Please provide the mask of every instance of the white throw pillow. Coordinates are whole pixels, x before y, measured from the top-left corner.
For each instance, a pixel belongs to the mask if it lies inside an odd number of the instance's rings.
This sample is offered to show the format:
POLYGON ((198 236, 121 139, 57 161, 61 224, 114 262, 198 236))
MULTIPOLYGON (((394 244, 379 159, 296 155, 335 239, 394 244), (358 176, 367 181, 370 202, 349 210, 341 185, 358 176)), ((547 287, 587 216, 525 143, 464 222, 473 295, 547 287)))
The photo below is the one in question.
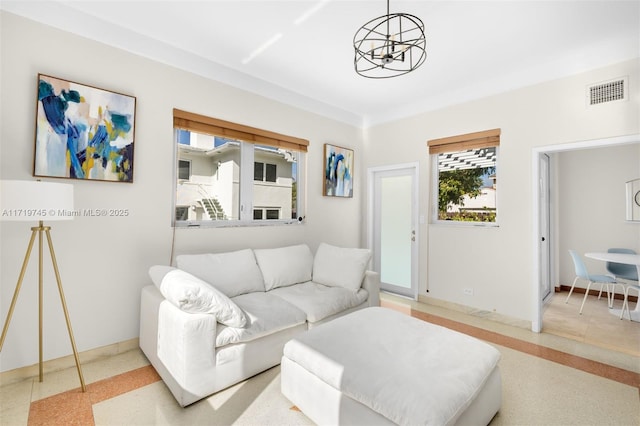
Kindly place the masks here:
POLYGON ((313 266, 313 281, 327 286, 342 287, 356 292, 361 286, 367 266, 371 256, 370 249, 346 248, 337 247, 325 243, 321 243, 315 255, 313 266))
POLYGON ((310 281, 312 277, 313 260, 313 256, 309 247, 305 244, 298 245, 279 248, 261 249, 255 249, 254 251, 257 262, 264 279, 265 289, 268 291, 274 288, 310 281))
POLYGON ((175 269, 166 273, 162 279, 160 286, 160 290, 164 297, 183 311, 191 313, 205 313, 214 315, 217 321, 230 327, 241 328, 247 326, 247 319, 245 313, 231 300, 221 292, 212 286, 200 279, 186 272, 179 269, 175 269))
POLYGON ((238 295, 258 291, 265 292, 263 278, 251 248, 238 251, 214 254, 205 254, 183 255, 177 256, 176 261, 178 268, 191 274, 209 283, 229 297, 234 297, 238 295))

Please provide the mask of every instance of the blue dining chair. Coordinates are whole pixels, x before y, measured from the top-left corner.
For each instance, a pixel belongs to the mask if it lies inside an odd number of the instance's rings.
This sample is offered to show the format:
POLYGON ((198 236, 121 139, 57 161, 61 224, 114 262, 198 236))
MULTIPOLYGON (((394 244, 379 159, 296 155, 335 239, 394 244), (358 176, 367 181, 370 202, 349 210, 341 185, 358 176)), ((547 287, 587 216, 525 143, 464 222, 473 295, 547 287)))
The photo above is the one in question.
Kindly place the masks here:
MULTIPOLYGON (((606 262, 606 268, 608 272, 614 276, 616 280, 620 279, 626 281, 638 281, 638 274, 637 267, 634 265, 611 262, 606 262)), ((624 248, 609 248, 606 252, 611 253, 636 254, 635 250, 624 248)), ((628 293, 627 288, 624 288, 623 301, 623 310, 626 303, 626 298, 628 293)), ((612 304, 615 297, 615 285, 611 298, 612 304)), ((627 285, 631 283, 623 282, 622 285, 627 285)))
POLYGON ((589 274, 587 269, 579 254, 573 250, 568 250, 571 256, 574 264, 576 276, 571 287, 569 294, 564 302, 567 303, 575 287, 577 280, 582 279, 588 281, 588 283, 579 313, 581 314, 592 284, 596 283, 600 283, 600 292, 598 298, 600 298, 603 289, 606 284, 608 306, 611 307, 613 302, 609 288, 610 285, 614 287, 618 285, 622 286, 624 292, 626 287, 621 283, 616 281, 615 277, 607 275, 597 275, 589 274))
MULTIPOLYGON (((629 264, 624 264, 613 262, 606 262, 606 268, 608 272, 617 278, 627 280, 634 281, 638 281, 638 275, 637 266, 629 264)), ((617 253, 632 254, 636 254, 635 250, 624 248, 609 248, 607 253, 617 253)))
POLYGON ((632 284, 628 284, 625 290, 623 305, 621 312, 620 319, 623 319, 623 317, 626 310, 629 319, 631 322, 631 314, 630 312, 628 300, 629 296, 629 290, 633 289, 637 291, 638 293, 638 299, 637 303, 640 303, 640 285, 632 284))
MULTIPOLYGON (((607 271, 615 276, 616 278, 625 280, 627 285, 623 297, 623 304, 620 319, 622 319, 626 310, 631 321, 628 304, 629 291, 632 289, 638 291, 640 297, 640 286, 636 283, 630 283, 627 281, 632 281, 639 282, 638 273, 638 268, 634 265, 617 263, 615 262, 607 262, 606 265, 607 271)), ((634 250, 625 248, 610 248, 607 252, 612 253, 637 254, 634 250)))

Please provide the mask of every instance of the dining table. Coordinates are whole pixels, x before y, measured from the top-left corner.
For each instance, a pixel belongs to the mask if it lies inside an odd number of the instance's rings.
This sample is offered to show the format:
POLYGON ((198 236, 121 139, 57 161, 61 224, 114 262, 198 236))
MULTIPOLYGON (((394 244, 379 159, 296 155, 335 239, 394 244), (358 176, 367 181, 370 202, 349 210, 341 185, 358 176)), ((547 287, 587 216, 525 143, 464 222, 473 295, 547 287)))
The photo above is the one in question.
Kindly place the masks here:
MULTIPOLYGON (((585 254, 585 257, 602 261, 626 264, 631 265, 635 265, 638 271, 638 275, 640 278, 640 254, 619 253, 599 252, 590 252, 585 254)), ((633 321, 640 322, 640 297, 633 310, 629 309, 630 319, 633 321)), ((609 312, 614 315, 621 316, 622 312, 622 309, 610 309, 609 312)))

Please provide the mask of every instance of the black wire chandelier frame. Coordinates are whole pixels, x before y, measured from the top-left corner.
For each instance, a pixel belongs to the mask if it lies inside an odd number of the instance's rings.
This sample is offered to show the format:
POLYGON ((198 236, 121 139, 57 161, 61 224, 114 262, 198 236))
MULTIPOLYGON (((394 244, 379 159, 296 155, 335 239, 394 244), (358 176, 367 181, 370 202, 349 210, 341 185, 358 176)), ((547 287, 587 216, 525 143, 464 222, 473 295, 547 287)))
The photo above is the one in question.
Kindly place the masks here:
POLYGON ((416 16, 404 13, 389 13, 389 0, 387 0, 387 14, 371 20, 362 26, 355 34, 353 43, 355 50, 354 66, 357 73, 368 78, 388 78, 402 75, 417 69, 426 59, 426 41, 423 22, 416 16))

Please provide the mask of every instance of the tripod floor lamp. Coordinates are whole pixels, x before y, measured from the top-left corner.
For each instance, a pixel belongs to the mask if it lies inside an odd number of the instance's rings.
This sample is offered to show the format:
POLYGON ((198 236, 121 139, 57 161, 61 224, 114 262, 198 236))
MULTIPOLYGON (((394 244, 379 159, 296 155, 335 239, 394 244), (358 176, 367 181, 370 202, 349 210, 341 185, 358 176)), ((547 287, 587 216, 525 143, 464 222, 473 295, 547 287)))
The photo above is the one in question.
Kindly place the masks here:
POLYGON ((1 212, 0 221, 38 221, 38 226, 31 228, 31 236, 7 316, 2 331, 0 342, 0 352, 2 349, 20 291, 36 236, 38 237, 38 281, 39 353, 39 381, 43 382, 43 234, 46 236, 64 314, 82 390, 86 391, 84 380, 67 308, 50 232, 51 227, 43 225, 44 221, 68 220, 73 218, 73 184, 52 183, 37 181, 17 181, 5 180, 0 182, 0 206, 1 212))

